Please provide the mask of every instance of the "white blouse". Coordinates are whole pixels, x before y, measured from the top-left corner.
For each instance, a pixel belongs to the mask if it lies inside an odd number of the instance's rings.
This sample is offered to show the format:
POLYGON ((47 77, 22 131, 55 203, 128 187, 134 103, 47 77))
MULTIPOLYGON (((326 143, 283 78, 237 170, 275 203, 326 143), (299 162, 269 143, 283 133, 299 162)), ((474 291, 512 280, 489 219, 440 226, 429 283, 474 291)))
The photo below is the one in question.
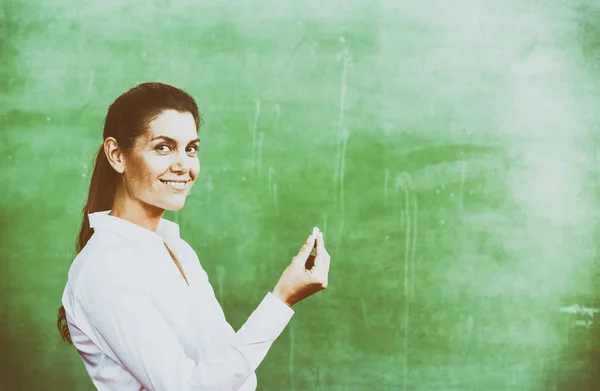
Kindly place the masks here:
POLYGON ((269 291, 237 334, 227 321, 207 277, 194 250, 180 237, 178 224, 161 218, 157 231, 153 232, 121 218, 108 215, 109 211, 89 214, 90 227, 94 228, 94 234, 72 263, 62 299, 72 340, 97 390, 141 391, 255 390, 257 385, 255 371, 266 355, 268 350, 290 321, 294 311, 269 291), (177 258, 189 282, 189 287, 166 248, 165 242, 177 258))

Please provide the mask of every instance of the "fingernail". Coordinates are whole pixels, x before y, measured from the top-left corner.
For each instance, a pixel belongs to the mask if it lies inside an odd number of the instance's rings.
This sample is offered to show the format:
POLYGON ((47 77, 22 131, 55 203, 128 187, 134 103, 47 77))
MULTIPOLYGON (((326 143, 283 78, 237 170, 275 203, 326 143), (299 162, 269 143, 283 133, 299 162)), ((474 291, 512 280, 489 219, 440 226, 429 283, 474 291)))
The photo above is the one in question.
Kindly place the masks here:
POLYGON ((315 236, 317 236, 319 231, 317 227, 314 227, 313 230, 313 236, 317 237, 315 236))

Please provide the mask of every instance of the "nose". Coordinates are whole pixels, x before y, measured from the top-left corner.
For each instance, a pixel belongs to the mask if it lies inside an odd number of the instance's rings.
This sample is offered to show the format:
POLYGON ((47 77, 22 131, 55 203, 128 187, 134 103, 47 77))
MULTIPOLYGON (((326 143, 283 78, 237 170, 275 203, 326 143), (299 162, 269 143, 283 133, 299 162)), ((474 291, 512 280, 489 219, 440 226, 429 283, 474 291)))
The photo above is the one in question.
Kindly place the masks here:
POLYGON ((191 162, 192 158, 188 156, 184 151, 183 153, 179 153, 175 154, 171 166, 171 170, 177 173, 184 174, 189 172, 191 168, 191 162))

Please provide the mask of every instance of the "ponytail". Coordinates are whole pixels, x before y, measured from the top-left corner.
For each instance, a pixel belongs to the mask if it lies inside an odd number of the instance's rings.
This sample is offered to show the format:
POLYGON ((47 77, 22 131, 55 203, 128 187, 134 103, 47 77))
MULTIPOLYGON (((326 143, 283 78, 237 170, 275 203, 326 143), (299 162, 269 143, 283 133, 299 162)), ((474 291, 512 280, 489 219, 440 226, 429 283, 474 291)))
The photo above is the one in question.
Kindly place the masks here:
MULTIPOLYGON (((93 230, 89 225, 89 218, 87 214, 110 209, 112 208, 117 186, 118 175, 110 165, 107 158, 102 144, 96 154, 95 163, 88 194, 88 198, 83 210, 83 218, 79 234, 77 238, 75 246, 77 255, 83 249, 93 234, 93 230)), ((68 327, 64 305, 58 309, 58 315, 57 326, 63 340, 68 344, 73 345, 68 327)))

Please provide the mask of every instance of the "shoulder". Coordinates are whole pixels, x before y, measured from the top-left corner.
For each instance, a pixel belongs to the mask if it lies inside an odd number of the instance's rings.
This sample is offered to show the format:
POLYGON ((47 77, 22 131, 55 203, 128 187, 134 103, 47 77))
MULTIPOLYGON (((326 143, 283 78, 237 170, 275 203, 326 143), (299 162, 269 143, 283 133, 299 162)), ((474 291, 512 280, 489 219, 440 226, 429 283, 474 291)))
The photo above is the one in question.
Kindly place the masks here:
POLYGON ((69 274, 69 278, 76 294, 82 294, 86 292, 91 294, 95 294, 105 290, 107 286, 116 284, 124 286, 134 286, 140 281, 140 273, 136 273, 140 253, 129 243, 125 241, 115 242, 108 245, 100 240, 99 236, 94 234, 90 240, 78 255, 73 263, 73 269, 69 274))
POLYGON ((185 239, 181 238, 179 238, 179 245, 182 250, 183 251, 189 256, 193 257, 197 259, 197 254, 195 250, 192 247, 185 239))
POLYGON ((180 260, 181 261, 190 268, 190 272, 191 271, 197 272, 202 279, 208 280, 208 276, 196 252, 189 243, 182 238, 180 238, 179 244, 179 248, 183 255, 180 260))

